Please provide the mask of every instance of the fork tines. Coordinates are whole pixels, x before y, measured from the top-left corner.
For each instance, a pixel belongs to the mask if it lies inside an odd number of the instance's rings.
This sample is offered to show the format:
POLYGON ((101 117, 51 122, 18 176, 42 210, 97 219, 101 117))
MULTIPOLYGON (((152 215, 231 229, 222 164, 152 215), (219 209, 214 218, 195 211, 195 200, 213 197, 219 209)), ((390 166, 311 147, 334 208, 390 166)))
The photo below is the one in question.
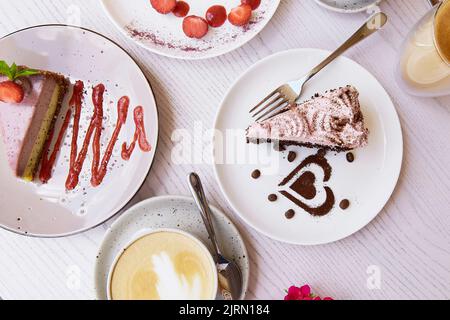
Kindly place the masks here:
POLYGON ((291 88, 287 84, 279 87, 272 92, 253 108, 249 112, 256 121, 261 120, 266 117, 268 118, 264 120, 266 120, 282 112, 295 98, 295 94, 291 88))

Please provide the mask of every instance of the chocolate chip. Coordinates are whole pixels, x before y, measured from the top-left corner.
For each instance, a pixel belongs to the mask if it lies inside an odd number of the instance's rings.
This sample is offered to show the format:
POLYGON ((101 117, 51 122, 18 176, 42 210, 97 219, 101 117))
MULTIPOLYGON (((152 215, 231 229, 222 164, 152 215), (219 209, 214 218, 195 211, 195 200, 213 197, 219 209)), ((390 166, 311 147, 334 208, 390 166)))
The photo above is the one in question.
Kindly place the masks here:
POLYGON ((341 201, 340 203, 340 207, 343 211, 344 210, 348 209, 350 205, 350 201, 346 199, 345 199, 341 201))
POLYGON ((355 159, 354 154, 350 152, 346 154, 346 158, 348 162, 352 163, 355 159))
POLYGON ((278 198, 277 195, 273 194, 271 194, 268 196, 268 200, 271 202, 273 202, 277 201, 278 198))
POLYGON ((294 162, 297 156, 297 154, 295 152, 291 151, 291 153, 290 151, 287 158, 290 163, 294 162))
POLYGON ((260 170, 256 170, 254 171, 253 171, 251 176, 252 176, 253 179, 258 179, 261 175, 261 174, 260 170))
POLYGON ((285 217, 288 219, 292 219, 295 215, 295 211, 292 209, 288 210, 285 214, 285 217))

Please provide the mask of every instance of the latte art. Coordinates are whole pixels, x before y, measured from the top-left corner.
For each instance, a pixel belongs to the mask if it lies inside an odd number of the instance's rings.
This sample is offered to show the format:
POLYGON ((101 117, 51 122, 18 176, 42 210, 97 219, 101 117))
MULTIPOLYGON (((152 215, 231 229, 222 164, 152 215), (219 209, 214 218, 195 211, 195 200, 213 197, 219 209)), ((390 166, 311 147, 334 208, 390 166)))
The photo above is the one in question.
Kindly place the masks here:
POLYGON ((217 277, 213 260, 205 247, 189 236, 181 233, 166 231, 152 233, 137 240, 126 249, 118 259, 110 277, 110 297, 114 300, 196 300, 211 299, 215 297, 217 282, 217 277))
POLYGON ((187 278, 185 274, 179 274, 176 269, 174 262, 166 252, 163 252, 152 257, 153 269, 158 279, 156 285, 158 295, 161 300, 198 300, 202 298, 201 292, 202 286, 202 278, 199 273, 193 274, 191 281, 187 278))

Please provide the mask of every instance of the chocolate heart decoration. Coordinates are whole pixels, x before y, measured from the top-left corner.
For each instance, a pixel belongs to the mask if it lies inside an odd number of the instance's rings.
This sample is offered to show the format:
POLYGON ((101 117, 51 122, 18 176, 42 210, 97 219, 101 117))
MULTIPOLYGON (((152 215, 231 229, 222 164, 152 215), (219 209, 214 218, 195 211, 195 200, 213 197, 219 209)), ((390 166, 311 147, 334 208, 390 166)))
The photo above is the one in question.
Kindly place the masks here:
MULTIPOLYGON (((314 173, 310 171, 306 171, 298 178, 293 180, 301 170, 312 164, 316 164, 323 170, 324 174, 323 183, 328 182, 331 177, 332 169, 325 157, 326 152, 324 150, 320 150, 317 154, 308 157, 283 180, 279 185, 281 187, 286 186, 290 181, 294 180, 293 182, 290 187, 295 193, 304 199, 313 200, 317 195, 317 190, 315 185, 316 181, 316 177, 314 173)), ((328 214, 335 205, 335 197, 331 188, 324 185, 324 189, 326 194, 326 199, 319 207, 312 207, 305 203, 300 199, 289 192, 285 190, 279 192, 291 201, 312 215, 321 216, 328 214)))
POLYGON ((317 191, 315 185, 314 185, 316 181, 316 177, 313 172, 307 171, 300 176, 300 178, 295 181, 290 187, 291 189, 306 199, 311 200, 315 198, 317 194, 317 191))

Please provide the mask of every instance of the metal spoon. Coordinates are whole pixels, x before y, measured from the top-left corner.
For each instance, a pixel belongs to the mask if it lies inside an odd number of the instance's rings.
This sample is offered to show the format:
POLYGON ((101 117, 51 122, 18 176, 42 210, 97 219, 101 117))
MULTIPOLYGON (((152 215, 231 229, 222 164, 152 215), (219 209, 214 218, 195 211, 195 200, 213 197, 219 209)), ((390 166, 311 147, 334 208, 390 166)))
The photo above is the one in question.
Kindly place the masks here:
POLYGON ((212 214, 207 202, 200 178, 196 173, 192 173, 188 176, 188 180, 191 191, 195 201, 199 209, 211 241, 213 245, 215 259, 219 277, 219 285, 221 289, 221 295, 226 300, 236 300, 240 299, 242 292, 242 277, 240 269, 235 262, 228 259, 222 255, 216 238, 214 228, 212 222, 212 214))

